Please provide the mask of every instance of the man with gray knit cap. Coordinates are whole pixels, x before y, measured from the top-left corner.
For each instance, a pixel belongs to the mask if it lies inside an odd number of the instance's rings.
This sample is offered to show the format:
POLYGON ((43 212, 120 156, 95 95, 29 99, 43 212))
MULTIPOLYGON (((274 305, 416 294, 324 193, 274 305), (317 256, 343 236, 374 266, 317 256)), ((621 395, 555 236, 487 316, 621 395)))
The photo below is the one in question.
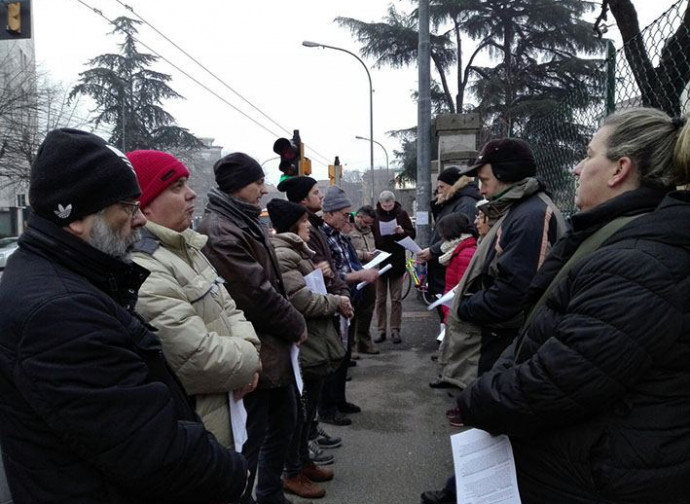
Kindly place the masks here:
POLYGON ((49 132, 32 163, 29 196, 32 208, 29 226, 19 241, 19 248, 9 260, 0 287, 0 418, 3 455, 10 488, 15 503, 65 502, 192 503, 235 502, 245 489, 247 466, 242 456, 221 446, 202 426, 187 396, 164 359, 159 341, 134 311, 139 287, 149 272, 123 258, 146 220, 139 207, 140 188, 131 165, 124 155, 96 135, 76 130, 64 129, 49 132))
POLYGON ((246 491, 241 500, 243 504, 252 503, 252 486, 257 473, 256 499, 259 504, 283 504, 288 501, 283 494, 282 471, 296 421, 296 400, 294 392, 294 376, 290 358, 291 344, 306 341, 307 333, 305 320, 288 300, 275 253, 259 219, 261 198, 266 192, 263 170, 254 159, 243 153, 234 153, 221 158, 213 167, 218 188, 209 191, 209 201, 198 231, 209 237, 203 252, 226 283, 227 288, 238 307, 253 325, 261 344, 260 357, 262 368, 258 388, 244 397, 244 403, 248 413, 247 424, 248 439, 242 450, 249 464, 250 476, 246 491))
POLYGON ((349 221, 351 214, 351 203, 342 189, 337 186, 331 186, 323 200, 323 218, 324 222, 322 229, 326 236, 328 245, 335 265, 335 273, 350 286, 351 299, 355 312, 354 318, 351 322, 348 336, 347 355, 341 366, 328 381, 322 394, 322 399, 319 409, 319 416, 322 422, 340 425, 346 425, 351 423, 350 419, 343 417, 343 414, 361 412, 359 407, 346 401, 345 387, 348 363, 350 359, 352 345, 358 310, 358 303, 362 294, 356 289, 356 285, 361 282, 374 283, 378 277, 378 271, 374 269, 363 269, 355 251, 347 237, 341 232, 349 221))

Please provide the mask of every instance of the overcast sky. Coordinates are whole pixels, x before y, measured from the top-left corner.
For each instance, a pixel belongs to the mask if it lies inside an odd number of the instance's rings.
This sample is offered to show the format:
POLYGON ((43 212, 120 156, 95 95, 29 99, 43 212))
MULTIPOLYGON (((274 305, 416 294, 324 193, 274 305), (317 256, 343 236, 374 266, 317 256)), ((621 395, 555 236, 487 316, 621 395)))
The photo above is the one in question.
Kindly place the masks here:
MULTIPOLYGON (((402 10, 409 10, 411 3, 405 0, 292 0, 196 0, 121 0, 139 15, 185 50, 274 121, 270 121, 196 65, 145 25, 140 26, 139 39, 264 126, 259 126, 162 60, 153 69, 173 75, 172 87, 187 99, 165 102, 166 109, 174 115, 178 123, 200 137, 211 137, 228 152, 241 150, 264 162, 275 156, 271 148, 277 136, 290 136, 293 129, 299 129, 317 178, 326 178, 326 166, 337 154, 346 168, 367 170, 369 166, 369 142, 354 139, 358 135, 369 138, 369 86, 365 70, 353 56, 334 50, 302 47, 302 40, 309 40, 343 48, 358 54, 359 46, 347 30, 332 22, 337 16, 351 17, 369 22, 382 20, 390 3, 402 10)), ((112 29, 108 22, 76 0, 33 0, 35 46, 37 63, 56 80, 72 86, 87 60, 104 52, 116 52, 120 38, 107 34, 112 29)), ((418 109, 410 96, 417 86, 417 69, 372 68, 373 61, 364 60, 370 70, 374 89, 374 139, 386 146, 391 162, 398 143, 387 135, 387 131, 416 126, 418 109)), ((665 11, 676 0, 635 0, 643 27, 665 11)), ((122 15, 136 17, 116 0, 81 0, 98 9, 110 20, 122 15)), ((265 164, 269 181, 276 181, 279 175, 276 160, 265 164)), ((374 164, 385 168, 386 159, 383 149, 375 145, 374 164)))

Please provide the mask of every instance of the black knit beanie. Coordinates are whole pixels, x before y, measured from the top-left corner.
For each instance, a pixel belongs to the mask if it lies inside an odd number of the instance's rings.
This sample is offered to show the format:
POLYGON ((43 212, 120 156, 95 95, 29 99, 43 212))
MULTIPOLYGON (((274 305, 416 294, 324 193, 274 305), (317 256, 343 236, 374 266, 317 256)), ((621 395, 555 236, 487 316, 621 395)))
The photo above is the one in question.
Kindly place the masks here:
POLYGON ((119 201, 137 199, 141 193, 134 170, 125 155, 97 135, 74 129, 56 129, 49 133, 39 148, 31 169, 29 195, 30 205, 36 214, 61 226, 95 213, 119 201))
POLYGON ((454 185, 458 181, 461 176, 460 172, 457 168, 453 167, 449 167, 440 172, 437 178, 437 180, 444 182, 449 185, 454 185))
POLYGON ((238 152, 227 155, 215 163, 214 168, 215 179, 221 191, 230 194, 240 190, 244 187, 265 177, 264 173, 258 162, 246 154, 238 152))
POLYGON ((277 189, 282 192, 286 192, 287 199, 292 202, 300 202, 307 197, 308 193, 317 182, 314 178, 306 176, 293 176, 285 179, 278 184, 277 189))
POLYGON ((277 233, 288 232, 306 212, 306 208, 299 204, 280 199, 271 199, 266 206, 273 226, 277 233))

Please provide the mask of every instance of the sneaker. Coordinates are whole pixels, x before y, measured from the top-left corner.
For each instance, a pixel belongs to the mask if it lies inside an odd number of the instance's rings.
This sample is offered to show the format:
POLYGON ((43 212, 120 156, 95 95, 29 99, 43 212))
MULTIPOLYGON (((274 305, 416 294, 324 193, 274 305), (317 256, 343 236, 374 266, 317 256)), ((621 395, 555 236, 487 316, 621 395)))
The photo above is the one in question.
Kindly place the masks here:
POLYGON ((314 439, 321 449, 331 449, 339 447, 342 445, 342 440, 338 437, 333 437, 328 434, 319 426, 317 426, 317 437, 314 439))
POLYGON ((303 475, 313 482, 323 482, 332 480, 334 476, 333 470, 324 467, 320 467, 316 466, 313 462, 310 462, 302 469, 301 474, 303 475))
POLYGON ((352 403, 348 402, 345 402, 338 405, 338 411, 342 413, 349 414, 357 413, 361 412, 361 408, 358 406, 352 403))
POLYGON ((334 461, 334 456, 324 452, 315 441, 309 441, 308 445, 309 455, 310 460, 316 465, 320 466, 323 465, 331 465, 334 461))
POLYGON ((379 344, 385 341, 386 339, 386 333, 384 332, 380 332, 379 336, 375 339, 374 338, 373 343, 379 344))
POLYGON ((284 490, 303 498, 308 498, 315 499, 324 497, 326 493, 324 489, 314 483, 303 474, 301 473, 291 478, 283 478, 283 486, 284 490))
POLYGON ((393 343, 394 344, 400 344, 402 341, 399 331, 394 331, 393 330, 391 339, 393 343))

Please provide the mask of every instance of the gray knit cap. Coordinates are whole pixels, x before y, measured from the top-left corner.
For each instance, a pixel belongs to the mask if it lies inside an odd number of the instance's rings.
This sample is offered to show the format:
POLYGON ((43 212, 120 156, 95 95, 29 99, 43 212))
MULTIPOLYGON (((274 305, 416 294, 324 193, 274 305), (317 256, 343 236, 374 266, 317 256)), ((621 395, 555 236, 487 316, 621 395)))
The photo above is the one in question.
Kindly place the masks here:
POLYGON ((322 206, 323 212, 332 212, 353 206, 351 202, 344 191, 339 186, 331 186, 328 190, 323 200, 322 206))

